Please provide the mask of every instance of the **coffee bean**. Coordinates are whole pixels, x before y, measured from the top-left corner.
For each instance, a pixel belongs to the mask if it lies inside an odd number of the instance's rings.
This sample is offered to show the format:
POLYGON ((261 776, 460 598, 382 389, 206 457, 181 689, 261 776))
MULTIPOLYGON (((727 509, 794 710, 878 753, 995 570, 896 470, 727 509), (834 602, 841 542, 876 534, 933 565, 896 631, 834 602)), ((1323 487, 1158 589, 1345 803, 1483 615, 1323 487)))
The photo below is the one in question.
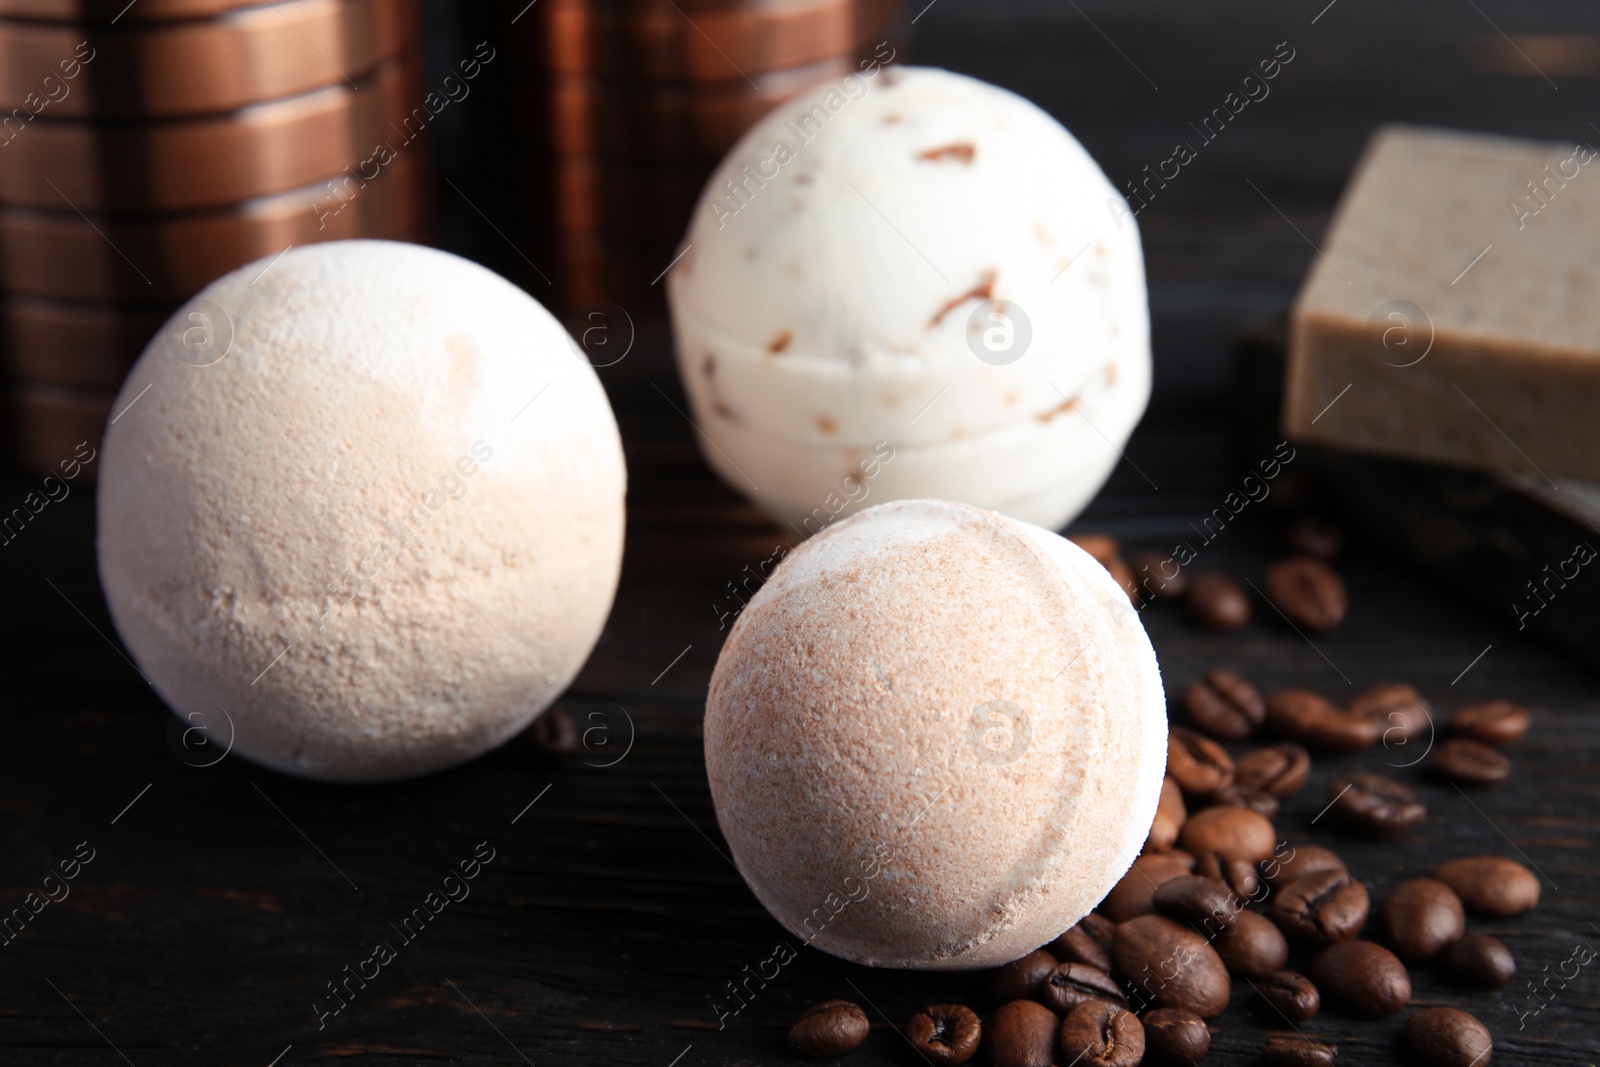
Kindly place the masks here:
POLYGON ((1302 1024, 1316 1015, 1321 1005, 1321 997, 1315 985, 1306 977, 1296 972, 1281 970, 1265 976, 1258 982, 1257 987, 1262 999, 1275 1013, 1294 1025, 1302 1024))
POLYGON ((1324 949, 1313 963, 1310 976, 1326 999, 1353 1014, 1368 1016, 1388 1015, 1403 1009, 1410 1000, 1411 986, 1409 974, 1403 963, 1390 951, 1371 941, 1342 941, 1324 949))
POLYGON ((1500 857, 1484 855, 1459 859, 1443 865, 1435 871, 1435 876, 1455 891, 1467 909, 1474 912, 1499 917, 1506 917, 1526 912, 1537 905, 1540 893, 1539 880, 1529 869, 1514 861, 1500 857))
POLYGON ((1055 1014, 1038 1002, 1030 1000, 1012 1000, 996 1009, 982 1028, 982 1040, 992 1067, 1051 1067, 1055 1062, 1054 1056, 1060 1022, 1055 1014))
POLYGON ((1145 1047, 1144 1029, 1137 1016, 1120 1006, 1103 1001, 1086 1001, 1075 1006, 1061 1023, 1059 1039, 1062 1054, 1073 1062, 1096 1067, 1138 1067, 1144 1057, 1145 1047))
POLYGON ((990 985, 991 996, 998 1002, 1030 998, 1034 996, 1043 982, 1057 966, 1059 961, 1048 951, 1039 949, 995 970, 991 976, 990 985))
POLYGON ((1281 811, 1281 803, 1277 797, 1265 791, 1244 786, 1234 782, 1210 794, 1207 798, 1208 806, 1235 806, 1245 808, 1263 816, 1269 820, 1275 819, 1281 811))
POLYGON ((1245 903, 1219 881, 1197 875, 1186 875, 1166 881, 1154 891, 1152 901, 1158 913, 1192 925, 1211 935, 1232 924, 1245 903))
POLYGON ((1101 1000, 1121 1004, 1125 1002, 1125 995, 1120 985, 1106 971, 1079 962, 1066 962, 1058 965, 1038 988, 1037 999, 1057 1014, 1065 1014, 1086 1000, 1101 1000))
POLYGON ((1500 784, 1510 775, 1510 761, 1498 750, 1485 743, 1465 737, 1453 737, 1442 742, 1435 751, 1432 765, 1434 770, 1448 780, 1464 786, 1480 787, 1500 784))
POLYGON ((1131 604, 1136 608, 1143 606, 1144 600, 1136 584, 1134 574, 1125 561, 1118 557, 1110 561, 1107 565, 1107 569, 1112 577, 1128 596, 1131 604))
POLYGON ((1336 1060, 1337 1046, 1312 1041, 1302 1037, 1285 1038, 1281 1037, 1268 1040, 1262 1047, 1262 1056, 1268 1067, 1331 1067, 1336 1060))
POLYGON ((1098 909, 1110 920, 1117 923, 1154 912, 1153 895, 1156 887, 1166 880, 1190 873, 1193 864, 1169 852, 1141 856, 1135 859, 1130 869, 1101 902, 1098 909))
POLYGON ((1302 844, 1280 852, 1262 863, 1263 874, 1272 885, 1280 887, 1302 876, 1322 871, 1347 869, 1343 860, 1331 850, 1318 845, 1302 844))
POLYGON ((1218 743, 1192 730, 1182 727, 1174 727, 1169 730, 1166 774, 1177 783, 1184 793, 1198 796, 1208 794, 1227 785, 1233 780, 1234 768, 1232 759, 1218 743))
POLYGON ((1454 984, 1477 988, 1489 989, 1502 987, 1514 977, 1517 970, 1515 960, 1509 949, 1498 938, 1483 934, 1469 934, 1448 948, 1439 958, 1438 962, 1443 976, 1454 984))
POLYGON ((1292 551, 1299 555, 1328 560, 1337 556, 1343 547, 1344 535, 1341 529, 1329 521, 1321 518, 1309 516, 1298 520, 1291 526, 1288 535, 1288 544, 1292 551))
POLYGON ((1111 946, 1114 938, 1115 924, 1104 916, 1091 912, 1046 947, 1060 962, 1079 962, 1109 972, 1112 968, 1111 946))
POLYGON ((1432 721, 1432 707, 1413 686, 1399 683, 1390 683, 1373 687, 1358 695, 1349 705, 1348 713, 1378 720, 1382 731, 1381 738, 1385 746, 1399 746, 1416 737, 1425 736, 1430 729, 1432 721))
POLYGON ((1215 939, 1215 947, 1231 975, 1248 978, 1259 978, 1281 970, 1287 962, 1289 955, 1289 945, 1283 934, 1274 923, 1257 912, 1241 911, 1231 925, 1224 929, 1215 939))
POLYGON ((1242 902, 1255 900, 1261 881, 1256 864, 1239 856, 1232 856, 1223 852, 1207 852, 1196 858, 1195 874, 1219 882, 1242 902))
POLYGON ((1331 631, 1344 620, 1347 609, 1347 595, 1344 582, 1334 570, 1322 561, 1313 557, 1299 556, 1272 565, 1267 572, 1264 585, 1265 596, 1297 627, 1315 634, 1331 631))
POLYGON ((1175 559, 1160 551, 1152 551, 1136 554, 1131 563, 1135 580, 1141 591, 1151 598, 1163 601, 1173 601, 1182 597, 1188 588, 1189 583, 1187 574, 1175 559))
POLYGON ((1501 747, 1512 745, 1523 737, 1529 728, 1531 719, 1527 710, 1501 698, 1486 703, 1460 709, 1451 716, 1450 725, 1452 731, 1485 743, 1501 747))
POLYGON ((1143 1019, 1147 1060, 1154 1064, 1166 1064, 1175 1067, 1194 1067, 1204 1059, 1210 1048, 1211 1036, 1205 1021, 1193 1012, 1179 1008, 1162 1008, 1149 1012, 1143 1019))
POLYGON ((1381 736, 1383 728, 1378 720, 1341 709, 1316 693, 1301 689, 1288 689, 1274 693, 1267 704, 1267 721, 1277 733, 1286 738, 1311 747, 1341 751, 1356 751, 1370 748, 1381 736))
POLYGON ((1310 769, 1310 757, 1304 747, 1292 742, 1284 742, 1252 750, 1236 763, 1235 783, 1243 788, 1260 790, 1280 798, 1288 797, 1298 791, 1306 782, 1310 769))
POLYGON ((1144 851, 1148 853, 1166 852, 1172 848, 1187 817, 1187 813, 1180 787, 1171 777, 1166 777, 1163 781, 1158 807, 1147 839, 1144 851))
POLYGON ((580 734, 577 722, 568 710, 560 707, 551 707, 534 720, 532 732, 536 746, 551 756, 567 756, 577 751, 580 743, 580 734))
POLYGON ((790 1029, 788 1039, 792 1048, 809 1058, 823 1059, 841 1056, 860 1046, 867 1038, 871 1025, 863 1009, 849 1001, 836 999, 821 1002, 810 1007, 790 1029))
POLYGON ((1318 945, 1351 940, 1359 934, 1368 917, 1370 902, 1366 887, 1344 870, 1327 870, 1304 875, 1278 888, 1269 902, 1269 916, 1287 936, 1295 940, 1318 945))
POLYGON ((1120 545, 1116 538, 1109 535, 1096 533, 1067 534, 1067 539, 1085 551, 1104 567, 1109 568, 1112 561, 1120 558, 1120 545))
POLYGON ((1112 951, 1118 972, 1130 983, 1129 1001, 1134 1006, 1184 1007, 1208 1019, 1226 1009, 1232 986, 1224 963, 1206 939, 1189 928, 1161 915, 1143 915, 1118 925, 1112 951))
POLYGON ((1461 900, 1450 887, 1435 879, 1419 878, 1400 883, 1390 894, 1380 910, 1379 925, 1400 958, 1408 963, 1419 963, 1433 959, 1463 936, 1465 919, 1461 900))
POLYGON ((1195 855, 1211 852, 1220 852, 1256 863, 1272 855, 1275 843, 1275 831, 1270 821, 1249 809, 1230 806, 1205 808, 1189 818, 1180 834, 1179 843, 1184 850, 1195 855))
POLYGON ((936 1067, 958 1067, 972 1059, 979 1047, 982 1029, 979 1018, 972 1010, 962 1005, 942 1004, 926 1007, 911 1017, 906 1027, 905 1033, 912 1046, 936 1067))
POLYGON ((1411 788, 1395 780, 1378 775, 1362 774, 1336 780, 1329 786, 1332 818, 1346 831, 1364 836, 1393 837, 1423 821, 1426 816, 1426 806, 1411 788))
POLYGON ((1249 622, 1251 611, 1249 598, 1242 586, 1227 576, 1217 572, 1202 572, 1192 577, 1185 599, 1185 607, 1190 618, 1202 627, 1215 630, 1233 630, 1241 628, 1249 622))
POLYGON ((1489 1031, 1479 1020, 1469 1013, 1448 1007, 1437 1006, 1420 1009, 1408 1019, 1401 1035, 1402 1043, 1423 1067, 1479 1067, 1490 1062, 1492 1043, 1489 1031))
POLYGON ((1201 730, 1213 737, 1225 740, 1243 740, 1261 726, 1265 719, 1265 702, 1257 689, 1241 676, 1225 670, 1215 669, 1189 683, 1184 692, 1184 706, 1190 717, 1201 730))

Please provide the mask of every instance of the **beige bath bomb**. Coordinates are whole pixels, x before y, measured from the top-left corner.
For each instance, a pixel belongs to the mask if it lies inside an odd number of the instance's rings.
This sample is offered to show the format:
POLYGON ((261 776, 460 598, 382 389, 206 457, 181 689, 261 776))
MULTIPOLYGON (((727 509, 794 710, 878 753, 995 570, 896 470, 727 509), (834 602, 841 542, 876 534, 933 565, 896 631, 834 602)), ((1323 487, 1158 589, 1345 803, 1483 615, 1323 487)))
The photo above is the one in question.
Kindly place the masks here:
POLYGON ((749 603, 728 636, 712 679, 705 721, 705 759, 719 824, 742 874, 767 909, 798 938, 832 954, 868 965, 936 969, 979 968, 1010 962, 1057 936, 1089 911, 1129 868, 1151 826, 1165 770, 1166 707, 1154 652, 1125 593, 1087 553, 1052 532, 975 507, 946 501, 910 500, 880 504, 830 526, 790 555, 749 603))
POLYGON ((100 572, 113 620, 137 666, 181 719, 204 729, 207 742, 284 772, 340 782, 395 778, 446 768, 495 747, 522 729, 568 685, 596 642, 616 591, 623 537, 624 466, 617 427, 595 373, 558 322, 528 295, 482 267, 442 252, 407 244, 356 240, 303 247, 245 267, 214 282, 175 314, 149 344, 121 390, 105 439, 98 495, 100 572))

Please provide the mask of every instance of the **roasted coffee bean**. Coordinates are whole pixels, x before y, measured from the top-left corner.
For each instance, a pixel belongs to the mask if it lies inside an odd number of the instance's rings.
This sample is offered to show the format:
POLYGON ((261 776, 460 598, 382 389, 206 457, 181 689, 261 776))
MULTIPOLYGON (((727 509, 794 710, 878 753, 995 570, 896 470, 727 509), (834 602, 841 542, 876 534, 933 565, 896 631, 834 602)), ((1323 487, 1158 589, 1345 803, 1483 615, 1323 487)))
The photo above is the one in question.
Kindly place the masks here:
POLYGON ((1249 736, 1265 722, 1265 703, 1259 691, 1245 679, 1229 671, 1214 669, 1189 683, 1184 692, 1183 704, 1188 715, 1198 728, 1214 738, 1238 741, 1249 736))
POLYGON ((1187 817, 1187 811, 1179 785, 1169 776, 1164 779, 1156 814, 1148 835, 1144 851, 1148 853, 1166 852, 1172 848, 1187 817))
POLYGON ((1219 882, 1242 903, 1255 899, 1260 887, 1261 880, 1256 864, 1239 856, 1233 856, 1223 852, 1207 852, 1196 859, 1195 874, 1219 882))
POLYGON ((810 1059, 825 1059, 841 1056, 860 1046, 867 1038, 871 1025, 863 1009, 849 1001, 836 999, 821 1002, 810 1007, 790 1029, 788 1039, 792 1048, 810 1059))
POLYGON ((1443 865, 1435 871, 1435 877, 1455 891, 1468 911, 1499 917, 1506 917, 1526 912, 1537 905, 1540 893, 1539 880, 1528 868, 1514 861, 1500 857, 1484 855, 1459 859, 1443 865))
POLYGON ((1281 811, 1281 803, 1277 797, 1270 793, 1257 789, 1246 787, 1235 782, 1207 796, 1207 806, 1235 806, 1245 808, 1263 816, 1269 820, 1275 819, 1281 811))
POLYGON ((1096 533, 1078 533, 1066 535, 1068 539, 1081 548, 1108 570, 1112 561, 1120 558, 1120 545, 1117 539, 1109 535, 1096 533))
POLYGON ((1261 864, 1263 874, 1274 887, 1280 887, 1302 876, 1322 871, 1347 869, 1343 860, 1331 850, 1318 845, 1302 844, 1283 849, 1261 864))
POLYGON ((1454 1008, 1437 1006, 1420 1009, 1407 1020, 1401 1036, 1402 1044, 1416 1057, 1415 1062, 1424 1067, 1479 1067, 1491 1061, 1492 1040, 1486 1027, 1473 1015, 1454 1008))
POLYGON ((1187 795, 1206 795, 1227 785, 1233 780, 1234 766, 1232 759, 1218 743, 1203 735, 1183 727, 1172 727, 1168 734, 1167 776, 1173 779, 1187 795))
POLYGON ((1409 964, 1430 961, 1463 936, 1465 919, 1461 900, 1449 886, 1430 877, 1403 881, 1389 895, 1379 912, 1380 928, 1401 959, 1409 964))
POLYGON ((1165 882, 1154 891, 1152 901, 1158 913, 1189 924, 1210 935, 1232 924, 1239 915, 1244 903, 1223 882, 1197 875, 1187 875, 1165 882))
POLYGON ((982 1028, 982 1039, 991 1067, 1051 1067, 1055 1062, 1054 1056, 1060 1022, 1057 1016, 1042 1004, 1032 1000, 1012 1000, 996 1009, 982 1028))
POLYGON ((1085 1000, 1102 1000, 1120 1004, 1125 1002, 1125 995, 1119 983, 1106 971, 1079 962, 1066 962, 1058 965, 1039 987, 1036 997, 1047 1007, 1058 1014, 1065 1014, 1085 1000))
POLYGON ((1261 997, 1273 1014, 1279 1015, 1293 1025, 1302 1024, 1316 1015, 1321 1005, 1321 997, 1315 985, 1306 977, 1296 972, 1281 970, 1262 977, 1256 985, 1261 997))
POLYGON ((1414 738, 1424 736, 1429 732, 1432 721, 1432 708, 1425 698, 1412 686, 1400 683, 1389 683, 1373 687, 1358 695, 1349 705, 1349 713, 1378 720, 1382 731, 1381 738, 1385 746, 1399 746, 1414 738))
POLYGON ((1292 742, 1284 742, 1252 750, 1236 763, 1235 783, 1242 788, 1261 790, 1279 798, 1285 798, 1297 792, 1306 782, 1310 769, 1310 757, 1304 747, 1292 742))
POLYGON ((1099 904, 1099 910, 1114 923, 1121 923, 1138 916, 1154 913, 1153 899, 1154 889, 1166 880, 1190 873, 1193 864, 1170 852, 1141 856, 1135 859, 1130 869, 1099 904))
POLYGON ((1368 1016, 1388 1015, 1403 1009, 1410 1000, 1411 988, 1409 973, 1403 963, 1390 951, 1371 941, 1342 941, 1324 949, 1313 963, 1310 976, 1326 1000, 1354 1014, 1368 1016))
POLYGON ((1227 576, 1217 572, 1200 572, 1191 579, 1185 599, 1185 608, 1190 618, 1202 627, 1215 630, 1233 630, 1241 628, 1249 622, 1251 611, 1250 600, 1243 587, 1227 576))
POLYGON ((1305 689, 1288 689, 1275 692, 1267 703, 1267 721, 1281 736, 1311 747, 1341 751, 1356 751, 1370 748, 1381 737, 1383 728, 1378 720, 1349 712, 1339 708, 1318 694, 1305 689))
POLYGON ((1460 709, 1451 716, 1450 725, 1452 731, 1479 741, 1501 747, 1512 745, 1523 737, 1529 728, 1531 719, 1527 710, 1501 698, 1486 703, 1460 709))
POLYGON ((1207 940, 1188 927, 1161 915, 1144 915, 1118 925, 1112 952, 1118 972, 1130 983, 1129 1004, 1140 1010, 1148 1006, 1186 1008, 1208 1019, 1226 1009, 1232 986, 1225 965, 1207 940))
POLYGON ((1432 766, 1435 771, 1447 780, 1465 786, 1480 787, 1500 784, 1510 775, 1510 764, 1505 755, 1490 745, 1465 737, 1453 737, 1442 742, 1435 750, 1432 766))
POLYGON ((1448 948, 1439 958, 1438 962, 1442 975, 1453 984, 1484 989, 1501 988, 1514 977, 1517 970, 1515 960, 1509 949, 1498 938, 1483 934, 1469 934, 1448 948))
POLYGON ((1265 859, 1273 854, 1275 843, 1275 831, 1270 821, 1255 812, 1242 807, 1223 806, 1204 809, 1189 818, 1180 834, 1179 845, 1194 856, 1217 851, 1255 863, 1265 859))
POLYGON ((1411 788, 1395 780, 1380 775, 1360 774, 1334 781, 1329 788, 1331 813, 1337 823, 1348 832, 1365 836, 1393 837, 1423 821, 1426 816, 1426 806, 1411 788))
POLYGON ((1304 1037, 1280 1038, 1269 1039, 1262 1047, 1262 1056, 1268 1067, 1332 1067, 1336 1060, 1337 1046, 1311 1041, 1304 1037))
POLYGON ((1342 529, 1325 519, 1309 516, 1298 520, 1291 526, 1288 535, 1289 548, 1298 555, 1328 560, 1337 556, 1343 547, 1344 535, 1342 529))
POLYGON ((1137 554, 1131 562, 1135 581, 1145 597, 1163 601, 1173 601, 1182 597, 1187 590, 1189 583, 1187 574, 1175 559, 1160 551, 1151 551, 1137 554))
POLYGON ((1112 968, 1111 946, 1114 938, 1115 928, 1114 922, 1097 913, 1090 913, 1046 947, 1060 962, 1079 962, 1109 972, 1112 968))
POLYGON ((958 1067, 972 1059, 979 1047, 982 1029, 978 1016, 970 1009, 962 1005, 943 1004, 926 1007, 911 1017, 904 1031, 912 1046, 926 1059, 937 1067, 958 1067))
POLYGON ((1102 1001, 1090 1000, 1073 1007, 1062 1022, 1059 1035, 1060 1048, 1065 1058, 1088 1067, 1138 1067, 1145 1054, 1145 1036, 1143 1026, 1136 1015, 1121 1006, 1102 1001))
POLYGON ((537 717, 533 724, 533 735, 536 745, 551 756, 566 756, 576 752, 580 744, 580 732, 576 721, 569 711, 560 707, 552 707, 537 717))
POLYGON ((1298 628, 1316 634, 1328 632, 1344 621, 1347 609, 1347 595, 1344 582, 1334 570, 1322 561, 1313 557, 1297 556, 1270 566, 1265 577, 1264 592, 1273 605, 1298 628))
POLYGON ((1110 561, 1107 565, 1107 569, 1112 577, 1128 596, 1131 604, 1136 608, 1142 606, 1144 602, 1142 595, 1136 584, 1134 574, 1126 562, 1119 557, 1110 561))
POLYGON ((990 991, 995 1001, 1003 1002, 1034 997, 1042 983, 1058 965, 1058 959, 1045 949, 1039 949, 995 970, 991 976, 990 991))
POLYGON ((1204 1020, 1193 1012, 1179 1008, 1163 1008, 1148 1012, 1143 1021, 1147 1062, 1175 1067, 1194 1067, 1202 1061, 1209 1051, 1211 1038, 1209 1030, 1204 1020))
POLYGON ((1269 902, 1269 916, 1290 939, 1316 945, 1324 945, 1354 939, 1360 932, 1368 917, 1370 902, 1366 887, 1344 870, 1327 870, 1307 874, 1277 888, 1269 902))
POLYGON ((1216 936, 1214 945, 1231 975, 1253 979, 1262 977, 1281 970, 1288 961, 1289 945, 1283 934, 1274 923, 1257 912, 1241 911, 1233 923, 1216 936))

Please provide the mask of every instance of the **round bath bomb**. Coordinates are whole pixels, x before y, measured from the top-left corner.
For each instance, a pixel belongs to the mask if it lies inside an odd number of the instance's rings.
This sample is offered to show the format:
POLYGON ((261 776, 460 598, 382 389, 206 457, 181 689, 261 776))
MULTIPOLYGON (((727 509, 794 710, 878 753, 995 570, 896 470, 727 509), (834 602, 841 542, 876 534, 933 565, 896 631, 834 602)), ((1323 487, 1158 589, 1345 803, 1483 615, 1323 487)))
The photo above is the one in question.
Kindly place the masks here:
POLYGON ((1139 233, 1126 202, 1079 143, 1049 115, 1014 93, 936 68, 887 67, 844 78, 782 105, 745 135, 706 185, 685 238, 687 251, 668 274, 668 288, 679 366, 709 463, 731 484, 788 524, 847 513, 869 501, 930 496, 960 500, 1055 529, 1069 520, 1101 486, 1148 401, 1151 374, 1147 301, 1139 233), (893 462, 874 462, 874 450, 892 450, 893 462))
POLYGON ((522 729, 569 684, 598 638, 616 589, 622 545, 625 472, 617 428, 596 374, 557 321, 523 291, 481 267, 440 251, 391 242, 353 241, 305 246, 223 276, 178 311, 151 341, 120 391, 105 438, 98 494, 100 574, 115 625, 140 669, 174 711, 216 746, 285 772, 340 782, 395 778, 445 768, 497 746, 522 729))
POLYGON ((1165 702, 1154 652, 1125 592, 1084 550, 1041 528, 954 501, 910 500, 879 504, 830 526, 787 557, 747 605, 729 634, 713 675, 704 723, 707 771, 719 823, 741 873, 766 908, 797 937, 828 952, 867 965, 935 969, 985 968, 1017 959, 1072 926, 1116 884, 1140 849, 1154 817, 1166 762, 1165 702))

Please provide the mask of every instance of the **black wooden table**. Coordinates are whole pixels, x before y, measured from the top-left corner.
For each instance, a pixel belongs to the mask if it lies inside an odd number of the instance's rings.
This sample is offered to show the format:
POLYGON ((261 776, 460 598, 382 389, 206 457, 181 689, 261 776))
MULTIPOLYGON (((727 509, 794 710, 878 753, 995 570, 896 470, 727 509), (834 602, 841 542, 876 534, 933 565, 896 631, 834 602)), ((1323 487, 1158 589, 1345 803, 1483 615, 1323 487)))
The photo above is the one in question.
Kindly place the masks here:
MULTIPOLYGON (((3 632, 0 914, 20 906, 61 861, 81 860, 68 897, 46 906, 0 948, 0 1064, 633 1064, 653 1066, 791 1062, 783 1031, 811 1001, 842 995, 864 1003, 878 1026, 850 1063, 920 1063, 893 1027, 930 1000, 987 1004, 981 976, 868 971, 808 949, 720 1027, 727 989, 786 940, 723 856, 705 781, 698 730, 725 584, 771 552, 782 536, 705 471, 684 421, 654 388, 679 397, 661 330, 646 326, 629 358, 603 372, 628 443, 630 516, 623 588, 595 655, 560 704, 593 730, 585 752, 551 762, 526 735, 470 765, 412 782, 355 788, 313 784, 181 747, 172 718, 116 646, 94 572, 92 494, 82 485, 0 550, 3 632), (459 861, 493 856, 427 925, 398 929, 459 861), (328 994, 384 940, 397 954, 342 1002, 328 994)), ((1114 532, 1133 549, 1171 546, 1240 479, 1255 459, 1229 445, 1226 373, 1235 336, 1252 318, 1287 306, 1354 157, 1374 124, 1399 119, 1569 140, 1596 137, 1600 12, 1591 4, 1468 0, 1157 3, 937 0, 916 22, 916 60, 970 72, 1031 96, 1070 125, 1119 183, 1157 161, 1282 41, 1295 51, 1267 99, 1252 104, 1139 216, 1149 259, 1158 395, 1118 471, 1077 527, 1114 532)), ((1336 846, 1380 900, 1396 882, 1458 855, 1489 852, 1521 859, 1541 873, 1542 905, 1516 920, 1470 922, 1509 944, 1523 973, 1498 994, 1461 994, 1416 971, 1416 1003, 1466 1006, 1492 1029, 1497 1063, 1592 1064, 1600 1047, 1600 963, 1561 981, 1579 944, 1600 946, 1600 707, 1595 678, 1574 663, 1356 543, 1341 563, 1353 600, 1348 623, 1313 647, 1261 610, 1245 632, 1203 635, 1164 606, 1144 613, 1170 688, 1212 665, 1232 666, 1263 686, 1306 685, 1338 697, 1380 680, 1412 681, 1443 711, 1495 695, 1519 700, 1536 714, 1505 787, 1468 794, 1426 778, 1403 749, 1324 759, 1278 821, 1286 838, 1336 846), (1431 815, 1400 847, 1340 840, 1313 823, 1332 777, 1385 764, 1424 793, 1431 815)), ((1206 564, 1255 580, 1281 549, 1281 521, 1267 505, 1248 511, 1206 550, 1206 564)), ((1325 1012, 1302 1030, 1340 1045, 1342 1063, 1394 1063, 1401 1016, 1369 1024, 1325 1012)), ((1232 1009, 1217 1030, 1210 1063, 1253 1062, 1267 1022, 1232 1009)), ((456 246, 474 255, 497 237, 453 226, 456 246)), ((13 476, 0 483, 6 509, 33 484, 13 476)))

